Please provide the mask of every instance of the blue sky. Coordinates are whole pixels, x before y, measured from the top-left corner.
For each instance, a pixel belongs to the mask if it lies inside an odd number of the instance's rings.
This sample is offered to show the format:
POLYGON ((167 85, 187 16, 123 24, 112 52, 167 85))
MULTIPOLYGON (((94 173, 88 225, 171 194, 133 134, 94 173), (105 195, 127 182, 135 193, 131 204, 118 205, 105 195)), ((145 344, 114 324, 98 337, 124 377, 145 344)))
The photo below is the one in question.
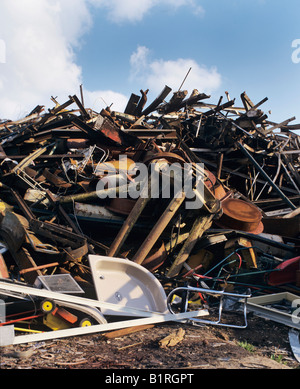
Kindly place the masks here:
POLYGON ((190 67, 191 71, 183 87, 191 93, 194 88, 211 95, 209 103, 217 103, 220 96, 226 99, 224 91, 228 91, 231 98, 236 98, 236 105, 241 106, 240 95, 244 90, 255 104, 267 96, 268 101, 260 107, 267 113, 270 109, 269 119, 278 123, 295 115, 297 118, 291 124, 300 124, 300 63, 292 62, 292 42, 300 38, 299 1, 261 0, 159 0, 0 0, 0 41, 2 45, 2 58, 0 44, 0 118, 21 118, 38 104, 53 106, 50 96, 56 96, 62 104, 70 95, 79 94, 79 85, 83 84, 87 106, 99 112, 105 105, 104 101, 117 110, 123 110, 131 93, 139 94, 140 89, 149 89, 148 100, 154 99, 166 84, 176 92, 190 67), (5 43, 5 62, 3 58, 3 43, 5 43))

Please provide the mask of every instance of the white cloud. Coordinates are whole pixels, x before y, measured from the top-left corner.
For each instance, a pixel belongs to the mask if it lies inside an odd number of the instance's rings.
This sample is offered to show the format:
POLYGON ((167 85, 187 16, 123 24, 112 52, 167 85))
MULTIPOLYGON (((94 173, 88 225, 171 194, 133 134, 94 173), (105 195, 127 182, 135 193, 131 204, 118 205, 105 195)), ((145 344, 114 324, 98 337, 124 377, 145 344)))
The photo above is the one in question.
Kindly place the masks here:
POLYGON ((196 15, 203 14, 205 9, 199 4, 200 0, 88 0, 92 5, 106 9, 109 19, 116 23, 123 22, 138 22, 142 20, 151 9, 158 6, 162 6, 166 5, 170 7, 171 10, 177 10, 181 7, 187 7, 196 15))
POLYGON ((135 78, 139 78, 147 69, 149 66, 149 61, 148 56, 149 58, 150 51, 147 47, 143 46, 138 46, 136 51, 132 54, 130 58, 131 72, 131 79, 134 80, 135 78))
POLYGON ((136 51, 132 54, 130 59, 131 67, 131 81, 138 80, 143 83, 145 89, 148 88, 156 93, 160 91, 166 84, 175 91, 177 91, 181 85, 187 73, 191 70, 184 83, 183 88, 191 92, 193 89, 197 89, 201 92, 207 93, 211 93, 219 88, 221 84, 221 76, 215 67, 209 69, 203 65, 199 65, 195 60, 189 59, 179 58, 175 60, 167 60, 159 59, 151 61, 150 56, 151 51, 146 46, 139 46, 136 51))
MULTIPOLYGON (((16 119, 24 117, 38 104, 44 105, 48 108, 53 107, 51 96, 57 97, 58 102, 62 103, 66 101, 69 95, 78 94, 80 84, 84 83, 81 68, 74 53, 74 48, 81 45, 87 31, 89 31, 93 23, 93 6, 102 7, 105 13, 111 20, 132 22, 141 20, 154 7, 161 5, 167 5, 171 8, 176 10, 180 7, 188 6, 195 13, 199 8, 199 0, 56 0, 1 0, 0 24, 1 28, 0 35, 1 48, 0 59, 0 119, 16 119)), ((165 82, 177 82, 177 78, 182 78, 186 68, 192 65, 194 77, 201 74, 211 76, 210 86, 216 73, 205 71, 189 60, 173 61, 149 61, 149 49, 142 48, 131 57, 132 77, 140 77, 143 69, 151 73, 143 78, 153 86, 165 82), (161 73, 157 70, 161 65, 161 73), (169 79, 173 73, 173 80, 169 79)), ((127 97, 117 92, 111 91, 92 91, 85 91, 87 104, 100 104, 103 98, 109 105, 113 103, 114 109, 119 110, 123 109, 127 97)))
POLYGON ((109 19, 115 22, 128 21, 134 22, 142 20, 145 14, 154 6, 160 2, 157 0, 97 0, 89 0, 91 4, 96 6, 101 7, 107 10, 109 19))
POLYGON ((90 22, 89 11, 82 0, 65 0, 61 1, 35 0, 13 0, 2 0, 1 5, 0 23, 2 28, 1 37, 6 43, 6 63, 0 66, 0 118, 14 118, 22 117, 38 104, 52 104, 50 100, 51 95, 59 96, 61 100, 78 89, 81 82, 81 69, 76 63, 72 47, 80 38, 82 31, 86 31, 90 22), (72 19, 66 17, 70 11, 72 19), (76 6, 76 12, 72 8, 76 6))
POLYGON ((174 9, 175 8, 176 10, 180 8, 181 7, 187 7, 191 10, 193 14, 198 15, 203 15, 205 12, 203 7, 199 4, 201 2, 198 0, 164 0, 165 3, 170 6, 174 9))
POLYGON ((128 101, 128 97, 120 93, 108 90, 98 91, 92 91, 84 90, 84 101, 86 107, 92 108, 98 112, 100 112, 102 108, 112 105, 111 109, 120 112, 124 112, 128 101))

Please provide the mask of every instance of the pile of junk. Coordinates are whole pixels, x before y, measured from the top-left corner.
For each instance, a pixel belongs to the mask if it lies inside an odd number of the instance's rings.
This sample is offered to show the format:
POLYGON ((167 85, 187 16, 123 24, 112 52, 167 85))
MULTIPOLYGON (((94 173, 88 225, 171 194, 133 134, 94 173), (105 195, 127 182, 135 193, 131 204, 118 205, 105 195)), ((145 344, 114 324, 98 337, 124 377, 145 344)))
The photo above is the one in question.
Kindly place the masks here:
POLYGON ((62 104, 52 97, 53 108, 46 110, 44 106, 38 106, 25 117, 17 121, 1 120, 0 128, 0 345, 20 344, 163 322, 180 322, 195 325, 215 325, 246 328, 248 312, 285 324, 298 334, 300 297, 300 139, 297 133, 300 125, 290 124, 294 117, 279 123, 271 122, 261 108, 268 98, 254 104, 244 91, 240 96, 241 102, 237 105, 227 92, 215 104, 209 103, 210 96, 195 89, 190 95, 185 89, 174 92, 166 85, 157 98, 148 104, 148 90, 130 96, 124 112, 114 111, 112 104, 99 113, 85 107, 82 89, 80 98, 75 95, 62 104), (223 323, 222 310, 234 312, 232 323, 223 323), (215 319, 210 318, 211 310, 218 313, 215 319))

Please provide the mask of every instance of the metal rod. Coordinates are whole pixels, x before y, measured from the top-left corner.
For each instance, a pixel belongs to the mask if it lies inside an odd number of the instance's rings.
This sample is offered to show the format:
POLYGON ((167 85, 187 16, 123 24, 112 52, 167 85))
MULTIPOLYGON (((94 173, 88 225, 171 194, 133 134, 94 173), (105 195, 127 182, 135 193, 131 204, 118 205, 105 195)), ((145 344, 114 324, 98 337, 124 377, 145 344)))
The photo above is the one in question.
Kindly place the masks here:
POLYGON ((189 74, 192 69, 193 68, 190 68, 185 77, 181 85, 180 86, 179 91, 180 91, 189 74))

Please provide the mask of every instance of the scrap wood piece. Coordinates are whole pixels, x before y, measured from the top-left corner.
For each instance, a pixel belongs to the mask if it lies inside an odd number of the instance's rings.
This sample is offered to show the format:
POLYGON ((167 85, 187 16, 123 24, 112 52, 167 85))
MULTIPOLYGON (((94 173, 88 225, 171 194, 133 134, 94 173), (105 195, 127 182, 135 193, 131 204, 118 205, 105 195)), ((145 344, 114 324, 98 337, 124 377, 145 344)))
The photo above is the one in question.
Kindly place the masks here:
POLYGON ((107 254, 107 255, 112 257, 118 255, 121 248, 141 214, 150 200, 151 188, 157 191, 157 182, 149 176, 148 183, 144 183, 140 196, 126 219, 113 242, 107 254))
POLYGON ((161 348, 174 347, 184 339, 185 332, 186 331, 181 328, 179 328, 179 330, 175 332, 171 333, 171 334, 164 338, 159 341, 159 347, 161 348))
POLYGON ((139 342, 132 344, 121 347, 118 348, 118 351, 120 351, 133 347, 137 346, 142 344, 144 342, 139 342))
POLYGON ((14 251, 8 244, 8 248, 9 248, 13 258, 21 272, 23 270, 29 269, 33 271, 31 271, 27 273, 25 271, 22 275, 26 283, 33 284, 37 277, 43 275, 41 271, 38 267, 35 261, 28 250, 24 247, 21 247, 18 251, 14 251))
POLYGON ((144 330, 153 328, 155 326, 152 324, 148 324, 150 325, 144 325, 132 327, 130 327, 123 329, 113 331, 106 333, 103 334, 103 337, 107 339, 110 339, 120 337, 131 334, 137 332, 144 331, 144 330))

